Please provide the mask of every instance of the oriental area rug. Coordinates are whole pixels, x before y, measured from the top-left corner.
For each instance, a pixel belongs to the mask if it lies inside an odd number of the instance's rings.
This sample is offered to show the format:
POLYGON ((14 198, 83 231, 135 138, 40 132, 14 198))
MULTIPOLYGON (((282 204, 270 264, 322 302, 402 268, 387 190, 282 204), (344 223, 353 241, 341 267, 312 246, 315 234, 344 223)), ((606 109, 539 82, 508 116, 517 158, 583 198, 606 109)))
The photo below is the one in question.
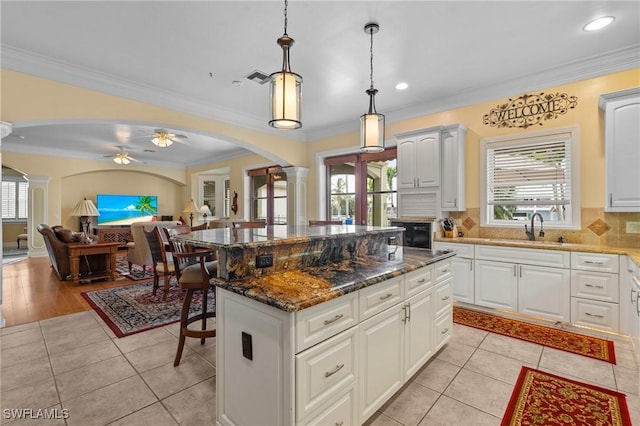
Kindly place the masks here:
POLYGON ((146 270, 143 270, 141 265, 133 264, 130 273, 129 271, 127 257, 125 256, 116 256, 116 271, 122 276, 135 281, 148 279, 153 277, 152 265, 147 265, 146 270))
MULTIPOLYGON (((123 337, 155 328, 179 321, 184 298, 186 291, 179 288, 176 281, 172 279, 171 287, 166 302, 162 302, 163 288, 162 281, 155 297, 152 293, 152 282, 138 283, 116 288, 105 289, 81 293, 91 306, 118 337, 123 337)), ((196 292, 191 303, 190 316, 201 312, 202 302, 202 293, 196 292)), ((209 313, 215 311, 215 300, 213 289, 210 289, 207 299, 209 313)))
POLYGON ((453 313, 453 322, 480 329, 557 349, 616 364, 614 348, 614 342, 612 341, 554 328, 511 319, 454 306, 453 313))
POLYGON ((501 423, 502 426, 533 425, 610 425, 619 426, 632 424, 630 418, 624 394, 615 391, 565 378, 523 366, 520 373, 501 423))

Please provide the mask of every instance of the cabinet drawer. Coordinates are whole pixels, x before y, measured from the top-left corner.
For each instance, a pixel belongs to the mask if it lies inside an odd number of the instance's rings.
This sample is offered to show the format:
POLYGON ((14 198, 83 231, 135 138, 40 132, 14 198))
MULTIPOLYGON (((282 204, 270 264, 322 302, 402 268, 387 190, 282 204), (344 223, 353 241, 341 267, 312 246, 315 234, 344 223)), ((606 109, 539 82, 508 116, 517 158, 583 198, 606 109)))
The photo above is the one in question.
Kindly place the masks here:
POLYGON ((615 273, 619 273, 619 266, 618 255, 612 254, 595 253, 571 252, 571 268, 575 269, 591 271, 597 271, 615 273))
POLYGON ((406 299, 430 287, 434 284, 433 270, 432 266, 427 266, 414 271, 407 273, 404 277, 405 283, 406 299))
POLYGON ((619 282, 617 274, 573 270, 571 274, 571 296, 598 300, 617 303, 619 302, 619 282))
POLYGON ((453 326, 452 315, 451 310, 440 317, 436 318, 435 325, 435 344, 434 351, 439 350, 449 339, 451 335, 453 326))
POLYGON ((445 261, 442 261, 435 264, 435 268, 436 282, 440 282, 451 277, 452 273, 451 263, 449 259, 445 261))
POLYGON ((363 321, 388 308, 403 301, 404 297, 403 290, 403 277, 398 277, 370 286, 359 291, 359 307, 360 321, 363 321))
POLYGON ((507 247, 484 245, 476 245, 475 250, 475 258, 478 259, 534 265, 565 268, 569 269, 571 259, 570 252, 566 251, 507 247))
POLYGON ((359 424, 357 417, 358 413, 357 406, 357 385, 352 385, 347 391, 341 392, 338 398, 329 402, 311 415, 309 418, 298 423, 298 425, 311 426, 338 425, 345 426, 355 425, 359 424))
POLYGON ((470 258, 474 258, 474 244, 458 243, 453 243, 436 241, 434 244, 435 249, 442 250, 451 250, 455 251, 458 257, 470 258))
POLYGON ((571 322, 577 324, 617 332, 619 328, 619 305, 614 303, 610 303, 573 297, 571 299, 571 322))
POLYGON ((314 410, 327 401, 339 391, 356 382, 358 365, 358 327, 353 327, 346 331, 297 355, 296 356, 296 413, 297 421, 305 418, 314 410))
POLYGON ((436 317, 442 314, 447 310, 451 310, 452 302, 452 280, 450 279, 445 281, 438 284, 435 290, 435 315, 436 317))
POLYGON ((348 328, 358 324, 358 292, 354 292, 330 301, 322 303, 296 313, 296 353, 297 353, 338 333, 348 328))

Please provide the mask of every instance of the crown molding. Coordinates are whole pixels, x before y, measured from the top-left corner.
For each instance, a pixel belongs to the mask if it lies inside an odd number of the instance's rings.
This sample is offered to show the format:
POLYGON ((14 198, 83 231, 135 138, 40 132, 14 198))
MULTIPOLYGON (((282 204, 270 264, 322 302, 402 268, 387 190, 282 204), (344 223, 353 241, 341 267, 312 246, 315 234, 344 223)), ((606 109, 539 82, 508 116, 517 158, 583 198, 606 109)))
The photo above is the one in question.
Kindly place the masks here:
POLYGON ((303 142, 307 140, 304 132, 297 130, 292 130, 284 133, 280 130, 269 127, 265 118, 252 116, 222 108, 216 107, 203 101, 186 97, 181 94, 142 83, 134 82, 92 69, 82 67, 44 55, 37 54, 1 43, 0 47, 2 68, 7 69, 100 92, 138 101, 189 114, 230 124, 303 142))
MULTIPOLYGON (((567 63, 539 72, 528 74, 487 87, 461 89, 456 95, 427 102, 422 104, 384 112, 386 123, 398 122, 426 115, 485 102, 508 96, 512 96, 534 90, 538 90, 627 70, 640 67, 640 44, 635 44, 630 46, 602 54, 567 63)), ((325 129, 308 132, 308 140, 313 141, 359 130, 358 122, 350 121, 325 129)), ((391 135, 387 135, 386 139, 390 139, 391 135)))

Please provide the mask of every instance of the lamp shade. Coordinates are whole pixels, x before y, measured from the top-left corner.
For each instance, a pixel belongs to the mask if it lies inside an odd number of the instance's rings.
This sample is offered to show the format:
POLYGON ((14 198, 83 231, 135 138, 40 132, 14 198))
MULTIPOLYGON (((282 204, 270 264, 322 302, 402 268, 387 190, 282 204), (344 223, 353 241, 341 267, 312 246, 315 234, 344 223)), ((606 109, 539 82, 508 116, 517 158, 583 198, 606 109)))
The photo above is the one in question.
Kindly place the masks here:
POLYGON ((200 213, 206 216, 212 215, 212 213, 208 205, 204 204, 200 209, 200 213))
POLYGON ((87 200, 86 198, 79 202, 74 208, 70 216, 99 216, 100 214, 96 207, 91 200, 87 200))
POLYGON ((187 204, 183 210, 183 212, 190 213, 195 213, 199 211, 199 210, 194 201, 192 200, 190 200, 187 204))

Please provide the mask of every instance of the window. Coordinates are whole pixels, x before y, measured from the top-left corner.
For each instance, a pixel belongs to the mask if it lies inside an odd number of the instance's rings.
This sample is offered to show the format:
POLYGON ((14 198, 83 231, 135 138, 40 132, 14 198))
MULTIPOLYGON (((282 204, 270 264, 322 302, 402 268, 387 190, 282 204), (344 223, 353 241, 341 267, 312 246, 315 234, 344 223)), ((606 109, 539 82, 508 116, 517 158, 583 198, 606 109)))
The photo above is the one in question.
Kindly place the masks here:
POLYGON ((214 217, 229 217, 230 213, 230 192, 230 181, 228 175, 201 175, 199 178, 199 207, 207 205, 214 217))
POLYGON ((2 219, 6 221, 24 221, 28 219, 28 182, 24 178, 12 177, 4 177, 2 183, 2 219))
POLYGON ((346 223, 377 226, 388 226, 388 219, 397 217, 397 188, 396 149, 392 148, 376 154, 354 154, 325 158, 325 164, 327 171, 327 213, 326 217, 332 220, 341 220, 346 223))
POLYGON ((269 224, 287 224, 287 177, 280 166, 248 171, 251 181, 251 220, 264 220, 269 224))
POLYGON ((524 221, 528 221, 534 213, 540 213, 544 219, 545 227, 568 228, 579 228, 580 223, 579 180, 579 137, 577 128, 568 128, 514 136, 482 140, 483 190, 483 225, 492 226, 515 225, 522 226, 524 221))

